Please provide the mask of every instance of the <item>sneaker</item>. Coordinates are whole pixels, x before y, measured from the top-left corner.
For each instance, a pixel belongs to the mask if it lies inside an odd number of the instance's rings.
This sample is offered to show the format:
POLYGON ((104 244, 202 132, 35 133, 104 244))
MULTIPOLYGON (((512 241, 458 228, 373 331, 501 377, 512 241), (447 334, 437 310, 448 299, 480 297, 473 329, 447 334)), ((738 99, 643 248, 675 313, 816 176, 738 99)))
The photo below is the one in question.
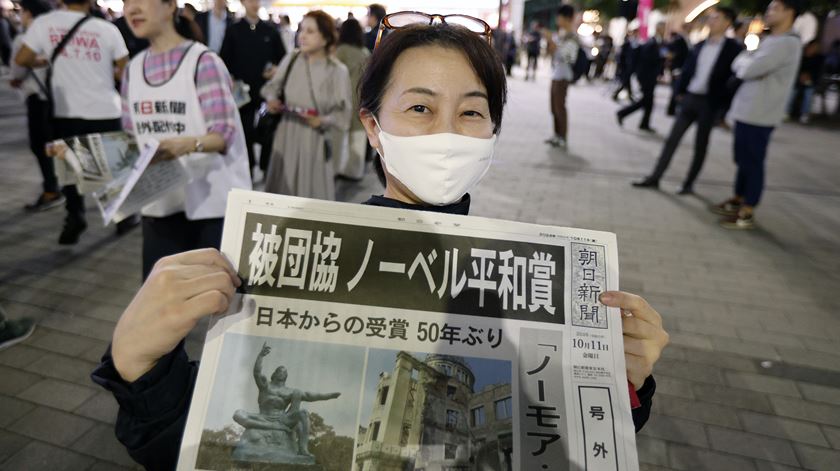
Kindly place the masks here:
POLYGON ((736 216, 741 208, 741 203, 734 199, 730 199, 723 202, 709 207, 710 211, 716 214, 726 216, 736 216))
POLYGON ((558 137, 557 139, 557 143, 555 147, 558 147, 565 150, 566 148, 567 150, 568 145, 567 141, 563 138, 562 137, 558 137))
POLYGON ((659 181, 650 177, 645 178, 637 181, 632 182, 632 186, 636 188, 642 188, 659 189, 659 181))
POLYGON ((676 194, 682 196, 695 194, 692 186, 690 185, 683 185, 677 190, 676 194))
POLYGON ((640 131, 645 132, 651 134, 656 134, 656 130, 653 128, 649 126, 640 126, 639 129, 640 131))
POLYGON ((804 114, 800 116, 799 121, 800 124, 806 125, 810 123, 810 118, 808 115, 804 115, 804 114))
POLYGON ((721 219, 719 222, 720 226, 727 229, 740 230, 749 230, 754 229, 754 217, 752 213, 745 215, 739 214, 721 219))
POLYGON ((553 136, 550 138, 545 140, 544 143, 551 145, 553 147, 559 147, 561 138, 557 136, 553 136))
POLYGON ((65 223, 58 242, 61 245, 74 245, 78 242, 80 234, 85 231, 87 227, 87 222, 82 218, 69 216, 65 219, 65 223))
POLYGON ((43 192, 34 203, 25 205, 24 209, 28 212, 36 212, 45 211, 60 206, 65 202, 65 198, 61 193, 55 192, 43 192))
POLYGON ((0 331, 0 350, 10 347, 27 339, 35 330, 35 324, 33 320, 26 318, 16 320, 7 320, 1 324, 0 331))

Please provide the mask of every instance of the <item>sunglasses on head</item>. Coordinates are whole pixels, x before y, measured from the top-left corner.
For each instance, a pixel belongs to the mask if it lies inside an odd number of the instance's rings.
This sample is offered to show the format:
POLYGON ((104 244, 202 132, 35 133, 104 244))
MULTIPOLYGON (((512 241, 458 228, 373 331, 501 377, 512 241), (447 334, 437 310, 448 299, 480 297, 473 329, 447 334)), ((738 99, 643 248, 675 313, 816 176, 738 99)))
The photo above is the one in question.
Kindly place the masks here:
POLYGON ((444 15, 436 14, 429 14, 421 12, 411 11, 400 11, 385 16, 380 23, 375 45, 374 50, 379 44, 385 30, 396 30, 407 27, 417 25, 449 24, 462 26, 475 33, 485 38, 488 42, 492 42, 492 29, 487 23, 480 19, 471 16, 459 14, 444 15))

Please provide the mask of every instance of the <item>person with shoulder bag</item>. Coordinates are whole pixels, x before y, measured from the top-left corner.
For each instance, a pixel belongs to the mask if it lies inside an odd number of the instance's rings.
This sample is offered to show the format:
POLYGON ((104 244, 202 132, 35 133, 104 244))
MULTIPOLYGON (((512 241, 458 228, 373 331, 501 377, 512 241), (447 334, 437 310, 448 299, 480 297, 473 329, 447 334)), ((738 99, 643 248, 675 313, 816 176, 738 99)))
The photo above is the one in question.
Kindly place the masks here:
POLYGON ((271 113, 283 113, 275 134, 272 153, 265 182, 265 191, 275 193, 330 200, 335 199, 332 162, 328 162, 333 155, 340 155, 348 132, 353 106, 349 73, 346 66, 332 56, 330 52, 337 41, 334 19, 322 11, 311 11, 304 17, 299 32, 300 49, 283 60, 273 78, 262 88, 261 93, 271 113))

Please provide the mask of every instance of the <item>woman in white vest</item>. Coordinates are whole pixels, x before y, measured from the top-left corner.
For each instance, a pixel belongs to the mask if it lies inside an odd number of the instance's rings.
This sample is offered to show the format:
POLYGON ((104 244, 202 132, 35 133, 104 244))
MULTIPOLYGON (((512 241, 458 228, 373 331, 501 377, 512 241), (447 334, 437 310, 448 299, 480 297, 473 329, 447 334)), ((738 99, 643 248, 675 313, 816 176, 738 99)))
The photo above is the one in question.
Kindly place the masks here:
POLYGON ((137 37, 149 39, 150 47, 133 58, 126 70, 122 80, 123 128, 134 134, 140 146, 153 138, 160 142, 157 159, 179 159, 191 179, 183 188, 163 194, 158 201, 143 208, 143 279, 147 277, 155 262, 162 257, 191 249, 220 246, 227 193, 234 188, 252 189, 245 142, 237 107, 233 98, 231 79, 221 59, 202 44, 189 40, 189 28, 177 21, 177 6, 175 0, 125 0, 124 12, 130 28, 137 37))

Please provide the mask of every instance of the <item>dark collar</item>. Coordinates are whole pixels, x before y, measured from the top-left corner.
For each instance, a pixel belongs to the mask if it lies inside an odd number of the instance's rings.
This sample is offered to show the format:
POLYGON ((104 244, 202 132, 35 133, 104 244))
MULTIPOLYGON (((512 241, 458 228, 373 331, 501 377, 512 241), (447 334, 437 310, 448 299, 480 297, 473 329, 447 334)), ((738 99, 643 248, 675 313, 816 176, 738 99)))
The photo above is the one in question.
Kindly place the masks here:
POLYGON ((379 195, 374 195, 368 200, 363 203, 368 205, 395 208, 435 212, 442 213, 464 215, 468 215, 471 199, 469 193, 458 202, 452 204, 440 206, 433 206, 415 205, 406 203, 379 195))

